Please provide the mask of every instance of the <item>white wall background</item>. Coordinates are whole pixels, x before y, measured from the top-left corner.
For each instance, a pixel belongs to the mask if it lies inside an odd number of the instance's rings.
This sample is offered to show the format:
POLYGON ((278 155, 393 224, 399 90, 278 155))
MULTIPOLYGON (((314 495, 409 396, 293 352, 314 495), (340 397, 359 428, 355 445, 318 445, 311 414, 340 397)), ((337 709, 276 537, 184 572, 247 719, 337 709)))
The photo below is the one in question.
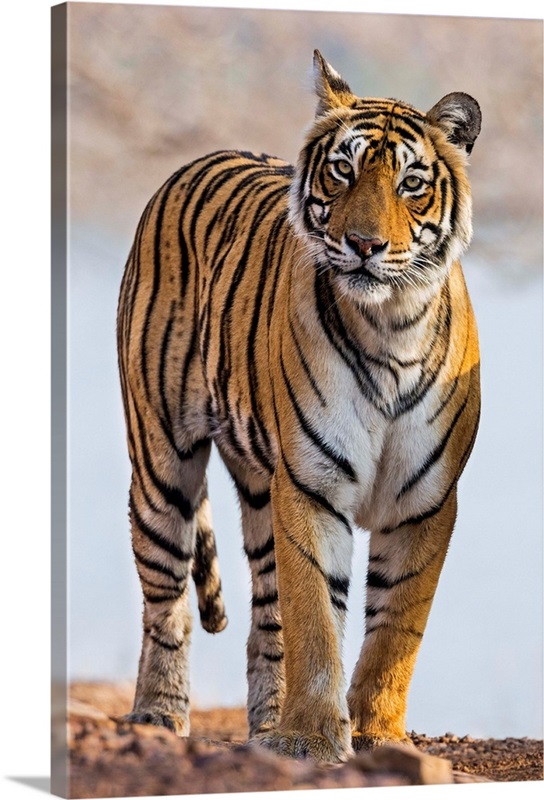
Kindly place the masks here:
MULTIPOLYGON (((49 217, 49 28, 50 0, 22 0, 5 11, 0 52, 3 81, 3 102, 10 115, 0 134, 6 158, 3 164, 3 185, 10 198, 3 209, 6 235, 4 242, 3 302, 0 326, 4 366, 9 388, 1 393, 4 451, 8 456, 2 480, 3 498, 4 559, 9 568, 4 571, 1 587, 3 606, 3 640, 11 644, 1 663, 4 726, 0 752, 1 796, 29 800, 46 784, 49 771, 49 533, 49 291, 48 287, 49 217), (32 208, 30 217, 20 211, 28 208, 29 181, 20 179, 31 163, 32 208), (25 590, 21 592, 21 568, 24 564, 25 590)), ((541 709, 540 635, 541 580, 528 584, 525 576, 541 569, 541 553, 532 543, 540 526, 540 506, 534 495, 535 477, 529 507, 539 506, 528 538, 526 527, 519 525, 518 504, 508 510, 509 530, 502 537, 503 547, 485 574, 490 581, 501 563, 493 598, 501 597, 504 606, 520 608, 519 620, 532 620, 531 637, 525 635, 512 663, 504 662, 510 701, 516 707, 521 691, 533 708, 541 709), (522 684, 517 665, 531 663, 538 677, 527 686, 522 684), (507 546, 523 563, 511 571, 502 550, 507 546), (524 546, 515 548, 521 537, 524 546)), ((414 13, 488 15, 489 5, 477 0, 435 3, 414 0, 409 7, 414 13)), ((512 785, 491 784, 450 788, 454 793, 493 799, 512 796, 512 785)), ((499 13, 513 17, 536 17, 534 0, 518 0, 514 8, 500 7, 499 13)), ((403 2, 365 0, 365 11, 399 12, 406 8, 403 2)), ((380 789, 380 799, 422 797, 423 788, 380 789)), ((531 413, 526 415, 532 452, 540 471, 540 438, 531 413)), ((352 0, 311 0, 310 8, 359 8, 361 4, 352 0)), ((516 797, 541 797, 537 782, 515 785, 516 797)), ((486 611, 486 619, 493 615, 494 604, 479 592, 474 614, 486 611)), ((111 521, 114 541, 123 537, 125 518, 111 521)), ((520 626, 502 627, 495 637, 507 642, 520 626)), ((137 624, 129 629, 129 608, 122 639, 137 637, 137 624)), ((494 680, 493 674, 474 670, 471 676, 481 682, 494 680)), ((449 797, 450 787, 432 787, 432 797, 449 797)), ((98 639, 95 649, 97 663, 107 647, 98 639)), ((117 251, 106 243, 101 252, 113 260, 117 251)), ((306 797, 328 798, 330 791, 306 792, 306 797)), ((505 504, 499 492, 492 494, 491 506, 505 504)), ((284 0, 283 7, 303 7, 303 2, 284 0)), ((103 586, 107 581, 97 568, 94 579, 103 586)), ((213 5, 216 0, 193 0, 192 5, 213 5)), ((116 569, 127 580, 131 565, 116 569)), ((512 490, 508 469, 503 471, 504 483, 512 490)), ((437 615, 435 605, 425 646, 437 615)), ((115 414, 115 400, 110 399, 107 411, 115 414)), ((540 301, 535 300, 537 321, 541 318, 540 301)), ((505 701, 505 693, 497 691, 499 705, 505 701)), ((534 353, 534 363, 540 368, 540 354, 534 353)), ((475 465, 481 444, 482 434, 473 460, 475 465)), ((125 647, 124 664, 132 660, 125 647)), ((123 470, 121 455, 114 468, 123 470)), ((353 796, 357 790, 345 790, 342 795, 353 796)), ((263 0, 253 0, 252 6, 263 6, 263 0)), ((519 457, 512 474, 519 474, 519 457)), ((532 402, 541 411, 539 398, 532 402)), ((138 602, 132 594, 131 609, 138 602)), ((89 253, 89 242, 81 246, 89 253)), ((541 291, 535 284, 534 297, 541 291)), ((97 598, 90 592, 89 603, 97 598)), ((509 423, 510 436, 516 436, 509 423)))

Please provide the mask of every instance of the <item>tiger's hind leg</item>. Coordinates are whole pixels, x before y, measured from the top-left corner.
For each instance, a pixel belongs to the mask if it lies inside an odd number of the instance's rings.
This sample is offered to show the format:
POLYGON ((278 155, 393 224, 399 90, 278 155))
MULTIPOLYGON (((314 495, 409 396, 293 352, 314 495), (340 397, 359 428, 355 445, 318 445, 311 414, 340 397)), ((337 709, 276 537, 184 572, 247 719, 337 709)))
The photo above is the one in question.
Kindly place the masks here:
MULTIPOLYGON (((130 722, 147 723, 165 726, 183 737, 189 733, 189 651, 192 624, 192 618, 189 601, 189 579, 193 568, 199 518, 203 522, 206 497, 205 471, 210 451, 210 441, 200 441, 188 453, 175 452, 167 439, 161 440, 161 427, 152 425, 151 414, 147 414, 145 431, 139 426, 140 438, 137 445, 132 439, 131 452, 133 471, 130 495, 130 513, 133 549, 144 598, 143 625, 143 639, 133 711, 125 719, 130 722)), ((222 610, 220 590, 212 604, 219 625, 222 610)), ((206 541, 207 534, 202 524, 199 529, 201 543, 206 541)))
POLYGON ((248 717, 249 737, 277 727, 280 718, 285 690, 285 679, 283 659, 283 639, 276 578, 276 566, 269 490, 254 494, 239 491, 245 552, 250 566, 252 581, 251 627, 247 643, 248 717))

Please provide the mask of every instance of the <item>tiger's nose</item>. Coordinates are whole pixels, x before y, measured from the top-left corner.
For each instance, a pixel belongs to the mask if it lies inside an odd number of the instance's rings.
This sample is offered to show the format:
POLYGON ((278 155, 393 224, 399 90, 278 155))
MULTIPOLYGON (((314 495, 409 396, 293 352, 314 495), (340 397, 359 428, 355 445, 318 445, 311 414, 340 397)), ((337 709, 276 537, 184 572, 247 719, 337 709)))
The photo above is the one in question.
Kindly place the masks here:
POLYGON ((349 245, 356 253, 364 258, 367 258, 374 254, 381 252, 387 247, 388 243, 387 241, 385 242, 378 238, 365 238, 354 232, 346 234, 346 238, 349 245))

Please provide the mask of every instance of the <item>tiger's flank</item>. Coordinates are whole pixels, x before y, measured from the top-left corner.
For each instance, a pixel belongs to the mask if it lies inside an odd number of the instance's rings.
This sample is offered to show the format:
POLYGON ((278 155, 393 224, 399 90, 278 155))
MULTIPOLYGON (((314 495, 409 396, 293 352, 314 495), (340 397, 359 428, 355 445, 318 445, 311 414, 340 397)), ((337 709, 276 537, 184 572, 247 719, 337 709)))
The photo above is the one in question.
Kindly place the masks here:
POLYGON ((471 196, 465 168, 482 120, 477 102, 465 93, 449 93, 425 114, 398 100, 357 97, 317 50, 314 55, 317 116, 307 132, 296 167, 270 156, 238 151, 215 152, 181 168, 153 195, 139 223, 122 282, 118 313, 118 354, 132 476, 129 501, 133 551, 144 598, 143 639, 134 705, 129 721, 166 726, 184 737, 189 733, 190 578, 196 583, 201 624, 213 634, 227 625, 205 476, 211 445, 214 441, 235 485, 240 503, 244 546, 252 576, 251 626, 247 643, 248 716, 250 741, 286 755, 333 763, 347 759, 356 750, 407 740, 405 719, 408 687, 456 517, 457 483, 473 447, 479 419, 479 356, 476 326, 459 259, 471 240, 471 196), (365 640, 348 690, 341 657, 355 527, 370 531, 365 640))

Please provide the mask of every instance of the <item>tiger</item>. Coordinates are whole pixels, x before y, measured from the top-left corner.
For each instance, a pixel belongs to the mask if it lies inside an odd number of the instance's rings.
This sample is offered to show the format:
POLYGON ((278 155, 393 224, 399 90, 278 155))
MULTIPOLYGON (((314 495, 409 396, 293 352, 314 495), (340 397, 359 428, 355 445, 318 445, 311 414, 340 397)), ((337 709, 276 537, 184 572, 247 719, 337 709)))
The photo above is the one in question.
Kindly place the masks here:
POLYGON ((264 747, 282 755, 333 764, 391 742, 407 743, 406 710, 410 681, 456 518, 458 481, 474 445, 480 415, 479 350, 476 323, 459 259, 472 238, 472 200, 467 174, 468 157, 482 125, 478 101, 462 91, 446 95, 425 114, 404 101, 355 96, 345 81, 316 49, 312 63, 317 107, 295 166, 266 154, 228 150, 206 154, 177 170, 149 201, 138 225, 121 284, 117 330, 119 367, 132 475, 128 499, 132 547, 143 594, 143 638, 133 707, 126 721, 164 726, 181 736, 189 735, 189 652, 192 624, 188 585, 194 580, 202 626, 214 634, 227 624, 205 472, 213 441, 232 479, 239 500, 244 548, 252 578, 251 620, 247 644, 248 746, 264 747), (364 641, 348 688, 341 659, 355 530, 369 532, 364 641))

